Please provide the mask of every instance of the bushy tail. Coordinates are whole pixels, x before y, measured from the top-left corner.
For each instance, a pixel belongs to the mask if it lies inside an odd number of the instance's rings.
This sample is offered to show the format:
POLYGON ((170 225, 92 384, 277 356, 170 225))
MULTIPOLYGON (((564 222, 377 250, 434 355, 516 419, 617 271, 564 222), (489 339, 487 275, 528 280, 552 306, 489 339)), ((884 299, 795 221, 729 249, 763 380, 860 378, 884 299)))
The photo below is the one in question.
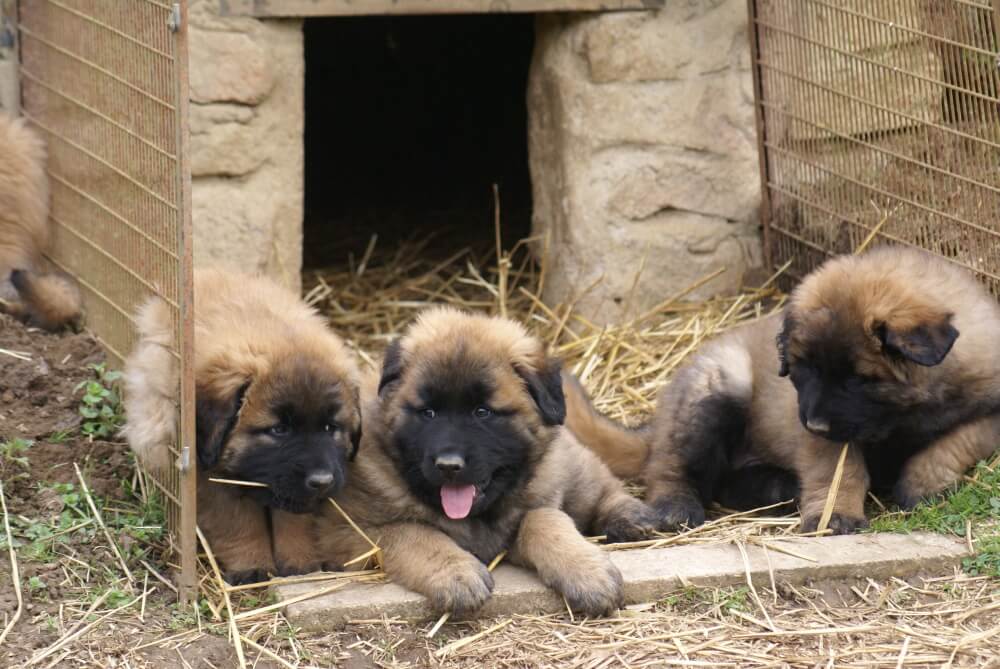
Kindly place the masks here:
POLYGON ((178 361, 172 352, 174 343, 172 316, 167 302, 155 296, 140 307, 136 315, 139 340, 126 362, 124 376, 126 422, 122 432, 143 467, 152 471, 165 471, 171 464, 170 445, 176 443, 178 415, 177 396, 179 387, 178 361))
POLYGON ((618 478, 637 478, 643 471, 650 449, 651 431, 648 425, 630 429, 600 414, 594 407, 589 396, 578 379, 569 372, 563 371, 563 387, 567 411, 565 425, 582 444, 598 455, 618 478))
POLYGON ((61 272, 43 273, 17 269, 10 274, 11 283, 17 291, 21 302, 8 310, 31 325, 54 331, 68 325, 74 326, 78 324, 82 315, 82 302, 79 287, 71 277, 61 272))

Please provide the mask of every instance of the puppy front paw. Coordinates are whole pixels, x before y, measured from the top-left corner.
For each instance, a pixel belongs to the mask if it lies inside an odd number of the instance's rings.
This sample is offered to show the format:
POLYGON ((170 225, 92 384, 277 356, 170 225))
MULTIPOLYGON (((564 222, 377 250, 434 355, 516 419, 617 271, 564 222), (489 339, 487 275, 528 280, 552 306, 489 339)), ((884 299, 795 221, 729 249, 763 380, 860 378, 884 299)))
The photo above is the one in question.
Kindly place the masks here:
POLYGON ((269 575, 267 570, 263 569, 247 569, 243 570, 237 570, 225 571, 223 574, 225 581, 230 585, 234 586, 260 582, 269 580, 269 575))
POLYGON ((659 514, 648 506, 636 500, 636 505, 629 505, 628 508, 611 515, 605 524, 604 531, 606 538, 606 543, 619 543, 643 540, 651 535, 657 528, 659 520, 659 514))
POLYGON ((588 617, 601 617, 611 615, 624 604, 624 587, 621 573, 605 554, 595 547, 595 554, 587 559, 576 561, 570 571, 563 572, 554 576, 550 585, 562 595, 571 609, 581 613, 588 617))
POLYGON ((297 563, 289 561, 285 562, 279 561, 277 565, 276 574, 282 577, 306 574, 322 570, 324 565, 319 562, 305 562, 297 563))
MULTIPOLYGON (((828 523, 828 529, 835 535, 845 535, 852 534, 859 530, 869 527, 869 521, 864 517, 853 517, 838 513, 833 513, 828 523)), ((816 532, 820 519, 820 514, 803 517, 801 523, 802 533, 816 532)))
POLYGON ((920 487, 903 478, 896 483, 893 489, 893 497, 902 510, 911 511, 916 508, 919 504, 943 492, 943 490, 928 490, 920 487))
POLYGON ((675 531, 685 526, 691 528, 699 526, 705 522, 705 510, 700 501, 692 495, 684 494, 672 494, 659 497, 653 502, 652 506, 657 518, 657 529, 668 531, 675 531))
POLYGON ((436 566, 437 572, 427 584, 426 594, 434 610, 441 613, 448 612, 457 617, 473 613, 479 609, 489 598, 494 587, 494 581, 487 567, 470 555, 469 559, 461 563, 444 567, 436 566))

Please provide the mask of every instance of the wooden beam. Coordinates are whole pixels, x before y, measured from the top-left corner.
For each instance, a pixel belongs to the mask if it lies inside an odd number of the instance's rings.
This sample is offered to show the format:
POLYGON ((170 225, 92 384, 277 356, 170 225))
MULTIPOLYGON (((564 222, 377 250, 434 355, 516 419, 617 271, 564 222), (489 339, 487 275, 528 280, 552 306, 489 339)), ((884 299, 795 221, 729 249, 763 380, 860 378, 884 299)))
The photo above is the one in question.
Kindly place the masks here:
POLYGON ((221 15, 268 18, 368 15, 384 15, 500 13, 529 13, 575 11, 588 12, 654 10, 662 7, 665 0, 219 0, 221 15))

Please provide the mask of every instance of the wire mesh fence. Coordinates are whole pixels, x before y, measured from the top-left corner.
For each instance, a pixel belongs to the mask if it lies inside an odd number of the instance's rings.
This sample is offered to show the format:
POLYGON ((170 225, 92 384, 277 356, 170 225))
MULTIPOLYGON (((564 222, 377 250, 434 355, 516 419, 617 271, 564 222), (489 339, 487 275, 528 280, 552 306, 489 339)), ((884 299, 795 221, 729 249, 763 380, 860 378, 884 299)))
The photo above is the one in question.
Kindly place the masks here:
POLYGON ((771 264, 790 262, 788 280, 798 279, 831 255, 852 250, 879 224, 879 240, 924 248, 978 273, 994 293, 1000 296, 1000 53, 998 43, 1000 0, 749 0, 764 200, 765 245, 771 264))
MULTIPOLYGON (((114 364, 120 364, 131 349, 136 335, 132 316, 137 306, 152 294, 159 294, 172 308, 175 326, 174 350, 179 366, 189 361, 184 349, 191 345, 191 279, 190 176, 186 165, 187 57, 184 4, 153 0, 22 0, 18 5, 22 114, 44 135, 49 149, 48 168, 51 181, 51 219, 54 235, 53 262, 78 279, 83 292, 87 326, 100 340, 114 364)), ((188 455, 177 445, 173 446, 179 465, 152 478, 163 495, 167 521, 180 549, 184 590, 190 593, 195 579, 195 538, 194 471, 185 465, 188 455)), ((177 398, 180 407, 182 444, 193 444, 193 393, 189 383, 183 383, 177 398)))

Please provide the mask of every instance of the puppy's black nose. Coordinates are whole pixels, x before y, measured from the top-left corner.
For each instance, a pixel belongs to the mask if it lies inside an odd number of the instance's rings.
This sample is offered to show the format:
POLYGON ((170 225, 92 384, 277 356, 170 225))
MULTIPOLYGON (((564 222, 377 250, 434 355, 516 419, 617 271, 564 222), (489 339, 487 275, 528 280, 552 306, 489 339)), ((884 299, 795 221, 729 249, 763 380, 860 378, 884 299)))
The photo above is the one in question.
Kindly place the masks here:
POLYGON ((443 473, 447 475, 454 475, 461 471, 465 465, 464 458, 458 455, 452 454, 437 456, 435 463, 436 467, 443 473))
POLYGON ((307 488, 314 492, 322 490, 329 486, 334 481, 334 474, 325 470, 316 470, 311 472, 306 476, 305 483, 307 488))

